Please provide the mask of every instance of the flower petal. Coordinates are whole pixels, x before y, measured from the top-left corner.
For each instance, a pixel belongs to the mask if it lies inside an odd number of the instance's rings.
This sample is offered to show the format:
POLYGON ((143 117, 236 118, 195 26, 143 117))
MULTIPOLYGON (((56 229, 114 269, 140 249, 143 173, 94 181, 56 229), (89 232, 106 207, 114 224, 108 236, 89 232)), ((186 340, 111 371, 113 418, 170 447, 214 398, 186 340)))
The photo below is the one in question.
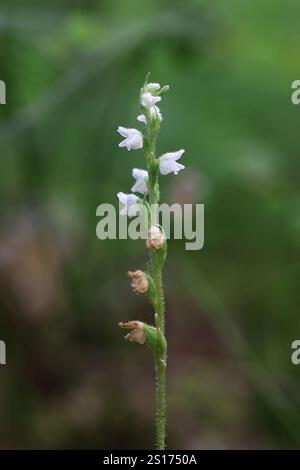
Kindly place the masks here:
POLYGON ((143 114, 139 115, 138 114, 137 119, 138 121, 143 123, 146 124, 147 124, 147 120, 145 115, 143 114))
POLYGON ((118 133, 119 131, 119 134, 125 138, 128 137, 128 129, 124 127, 120 126, 119 126, 117 130, 118 133))
POLYGON ((146 178, 148 177, 148 173, 147 171, 142 169, 134 168, 132 171, 132 175, 136 180, 142 178, 146 178))

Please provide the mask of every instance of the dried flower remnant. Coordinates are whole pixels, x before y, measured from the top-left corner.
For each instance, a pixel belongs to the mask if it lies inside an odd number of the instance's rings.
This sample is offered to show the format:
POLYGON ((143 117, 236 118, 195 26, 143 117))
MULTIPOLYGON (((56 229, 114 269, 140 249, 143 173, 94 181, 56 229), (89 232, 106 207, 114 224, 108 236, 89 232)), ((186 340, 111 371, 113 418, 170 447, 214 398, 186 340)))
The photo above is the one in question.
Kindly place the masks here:
POLYGON ((128 275, 129 277, 132 281, 131 286, 133 290, 134 293, 143 293, 147 292, 148 288, 148 282, 146 274, 142 270, 139 270, 135 271, 128 271, 128 275))
POLYGON ((128 321, 130 322, 122 323, 124 322, 119 322, 119 326, 124 329, 129 329, 133 330, 129 332, 124 338, 128 341, 132 342, 136 342, 140 344, 144 344, 146 340, 145 329, 145 325, 143 322, 139 321, 128 321))
POLYGON ((158 250, 158 249, 162 248, 165 242, 165 238, 163 233, 159 226, 156 225, 151 227, 148 238, 146 241, 146 247, 158 250))

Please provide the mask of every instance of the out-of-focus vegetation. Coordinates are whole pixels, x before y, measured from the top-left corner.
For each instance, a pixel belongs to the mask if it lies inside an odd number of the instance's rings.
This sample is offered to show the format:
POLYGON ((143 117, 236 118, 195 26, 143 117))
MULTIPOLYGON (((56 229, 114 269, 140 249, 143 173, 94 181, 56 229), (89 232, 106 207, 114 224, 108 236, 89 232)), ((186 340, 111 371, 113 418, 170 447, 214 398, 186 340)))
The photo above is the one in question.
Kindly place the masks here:
POLYGON ((186 252, 183 242, 171 241, 165 275, 169 343, 168 442, 170 448, 299 448, 300 403, 299 399, 300 369, 290 363, 291 341, 300 337, 299 306, 300 205, 299 188, 299 108, 290 104, 290 82, 299 78, 299 0, 204 1, 196 0, 72 0, 2 0, 0 8, 0 78, 7 83, 7 104, 0 107, 1 170, 0 175, 0 337, 7 343, 7 365, 0 368, 0 447, 5 448, 148 448, 153 446, 153 369, 149 352, 138 345, 125 344, 116 326, 118 321, 138 318, 150 322, 152 314, 145 297, 132 295, 125 271, 143 266, 146 257, 143 242, 97 240, 95 208, 102 202, 116 202, 116 192, 130 190, 132 166, 141 167, 142 152, 124 153, 118 146, 117 125, 136 126, 138 90, 147 72, 152 71, 152 80, 172 86, 161 107, 164 116, 159 152, 185 147, 185 173, 162 179, 164 200, 180 202, 201 202, 205 204, 205 248, 200 252, 186 252))

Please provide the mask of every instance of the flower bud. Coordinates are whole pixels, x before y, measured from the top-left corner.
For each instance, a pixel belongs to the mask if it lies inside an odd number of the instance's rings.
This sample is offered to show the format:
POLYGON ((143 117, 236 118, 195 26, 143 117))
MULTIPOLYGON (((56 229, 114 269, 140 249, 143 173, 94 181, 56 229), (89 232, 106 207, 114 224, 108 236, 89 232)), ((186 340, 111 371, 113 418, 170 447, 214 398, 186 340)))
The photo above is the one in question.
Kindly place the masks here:
POLYGON ((154 91, 154 93, 160 90, 161 87, 159 83, 147 83, 144 88, 144 92, 148 92, 153 93, 154 91))
POLYGON ((128 275, 132 281, 131 286, 133 290, 134 293, 145 293, 148 289, 148 280, 146 274, 142 270, 138 270, 133 272, 132 271, 128 271, 128 275))
POLYGON ((158 95, 162 95, 168 92, 170 87, 168 86, 170 85, 166 85, 161 88, 160 89, 157 93, 158 95))
POLYGON ((161 248, 164 245, 165 239, 164 235, 159 227, 160 226, 155 225, 151 227, 151 228, 148 235, 148 239, 146 240, 146 244, 147 248, 152 248, 157 250, 161 248))
POLYGON ((130 321, 126 323, 120 322, 119 321, 119 325, 121 328, 130 329, 132 330, 124 337, 126 341, 127 340, 131 342, 136 342, 140 344, 144 344, 146 340, 145 328, 145 324, 143 322, 137 321, 130 321))

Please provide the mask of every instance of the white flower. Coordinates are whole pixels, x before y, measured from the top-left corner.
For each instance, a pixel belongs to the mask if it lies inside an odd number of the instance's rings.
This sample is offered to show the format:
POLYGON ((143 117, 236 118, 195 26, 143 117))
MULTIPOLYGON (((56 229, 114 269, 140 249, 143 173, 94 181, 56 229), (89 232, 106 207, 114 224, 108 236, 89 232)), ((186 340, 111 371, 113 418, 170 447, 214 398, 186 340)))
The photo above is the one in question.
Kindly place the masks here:
POLYGON ((147 91, 151 93, 154 92, 158 91, 161 87, 159 83, 149 83, 144 87, 144 91, 147 92, 147 91))
POLYGON ((133 177, 136 181, 132 188, 131 189, 132 192, 136 192, 141 193, 143 194, 148 192, 147 182, 148 176, 148 172, 144 170, 140 169, 134 168, 132 172, 133 177))
POLYGON ((120 126, 118 127, 118 131, 125 139, 121 142, 119 143, 119 147, 126 147, 128 151, 133 150, 141 149, 143 146, 143 137, 140 131, 136 129, 125 128, 120 126))
POLYGON ((138 121, 143 123, 147 125, 147 120, 145 115, 143 114, 139 115, 138 114, 137 119, 138 121))
POLYGON ((129 217, 133 217, 137 215, 138 215, 139 211, 140 211, 138 203, 139 199, 136 195, 132 194, 126 194, 122 192, 118 192, 117 196, 120 202, 123 206, 120 211, 120 215, 126 215, 126 213, 129 217))
MULTIPOLYGON (((160 122, 162 121, 162 115, 158 106, 155 105, 150 108, 150 115, 152 119, 156 114, 160 122)), ((143 113, 141 116, 140 114, 137 118, 138 121, 141 122, 145 123, 147 126, 147 120, 145 115, 143 113)))
POLYGON ((161 97, 159 96, 154 96, 149 92, 143 92, 141 96, 141 102, 142 106, 149 109, 155 105, 157 103, 161 101, 161 97))
POLYGON ((180 159, 184 152, 184 150, 183 149, 175 152, 170 152, 163 155, 159 158, 160 173, 163 175, 166 175, 173 172, 176 176, 177 175, 179 171, 185 168, 184 166, 176 162, 179 158, 180 159))

